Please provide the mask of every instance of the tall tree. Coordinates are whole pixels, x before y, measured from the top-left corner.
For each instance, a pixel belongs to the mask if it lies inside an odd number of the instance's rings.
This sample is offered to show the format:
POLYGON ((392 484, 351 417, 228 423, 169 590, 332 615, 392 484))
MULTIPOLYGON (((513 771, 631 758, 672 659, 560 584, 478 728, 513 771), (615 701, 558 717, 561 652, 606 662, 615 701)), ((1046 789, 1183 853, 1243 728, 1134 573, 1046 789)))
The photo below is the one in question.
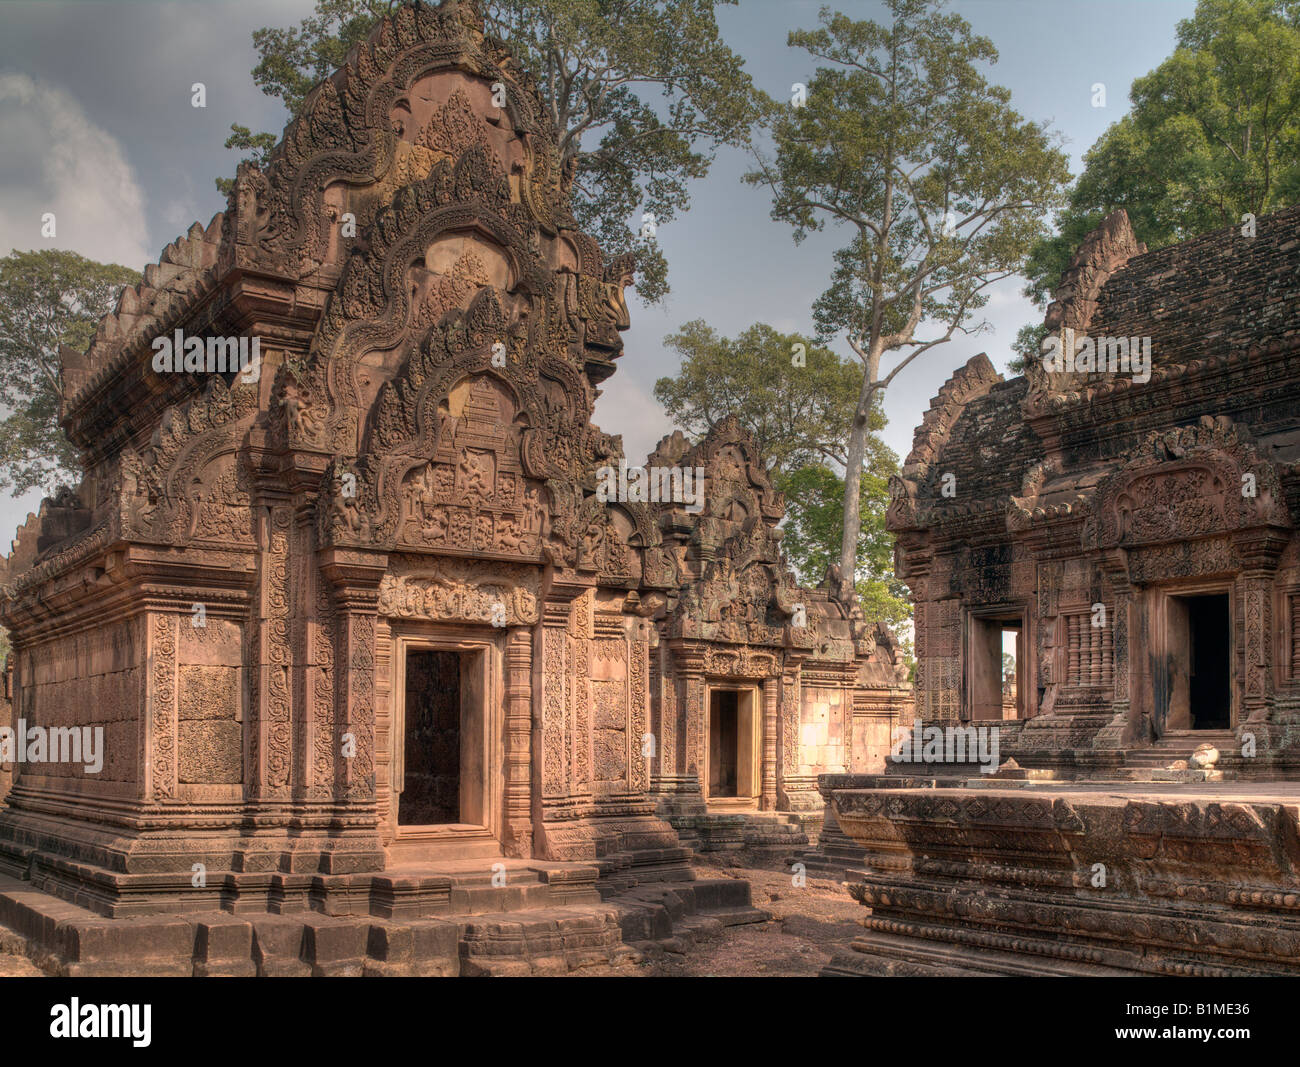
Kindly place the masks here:
MULTIPOLYGON (((717 146, 746 144, 763 98, 753 86, 740 58, 721 39, 714 9, 737 0, 480 0, 488 32, 502 40, 534 78, 560 134, 562 162, 574 168, 574 212, 580 224, 598 239, 607 253, 638 252, 637 293, 646 302, 659 301, 668 291, 666 260, 653 233, 689 207, 689 181, 707 175, 717 146)), ((398 5, 384 0, 318 0, 314 14, 292 29, 258 29, 252 37, 261 59, 252 72, 257 85, 295 112, 312 86, 341 64, 350 47, 367 36, 378 20, 398 5)), ((226 146, 250 151, 260 163, 277 141, 274 135, 235 125, 226 146)), ((230 179, 218 179, 218 189, 229 192, 230 179)))
MULTIPOLYGON (((765 324, 754 324, 733 340, 719 334, 703 320, 693 320, 664 340, 682 359, 676 375, 658 379, 653 392, 672 420, 699 437, 728 415, 734 415, 754 436, 771 468, 786 472, 805 465, 830 462, 841 466, 845 460, 844 445, 856 402, 857 380, 856 369, 833 352, 800 335, 783 333, 765 324)), ((884 425, 877 412, 878 429, 884 425)))
POLYGON ((1008 90, 988 84, 976 65, 996 61, 994 46, 936 0, 884 0, 892 21, 884 25, 821 10, 821 28, 790 33, 789 42, 823 61, 808 84, 805 103, 769 111, 775 158, 762 158, 746 180, 771 188, 773 218, 791 224, 796 242, 829 223, 848 230, 848 242, 835 253, 831 284, 813 307, 821 337, 843 334, 861 363, 857 403, 847 439, 844 513, 840 562, 844 574, 854 574, 861 523, 861 478, 873 407, 904 367, 958 333, 976 333, 988 326, 973 316, 987 301, 986 288, 1018 271, 1032 243, 1045 233, 1042 217, 1059 203, 1068 172, 1066 160, 1042 125, 1024 119, 1010 106, 1008 90), (902 356, 888 371, 882 364, 890 352, 902 356))
POLYGON ((0 260, 0 408, 5 413, 0 420, 0 486, 16 496, 36 487, 52 491, 61 481, 75 484, 80 475, 79 457, 58 422, 62 382, 61 346, 83 351, 88 347, 100 318, 113 309, 122 287, 140 281, 140 274, 123 266, 97 263, 67 250, 15 251, 0 260))
MULTIPOLYGON (((840 555, 847 436, 856 406, 860 372, 852 363, 798 333, 783 333, 765 324, 754 324, 733 339, 721 335, 703 321, 694 319, 664 341, 682 357, 678 374, 658 379, 653 392, 675 422, 699 436, 731 413, 752 433, 767 459, 773 484, 788 497, 783 549, 802 581, 816 584, 840 555)), ((861 491, 864 516, 860 534, 855 585, 868 615, 899 629, 911 613, 903 590, 892 574, 893 537, 884 529, 889 477, 898 472, 898 458, 878 436, 885 422, 878 405, 872 413, 861 491)))
POLYGON ((1132 110, 1108 129, 1084 157, 1085 167, 1056 221, 1058 233, 1037 243, 1028 263, 1026 293, 1044 308, 1080 241, 1114 209, 1125 208, 1138 239, 1154 249, 1224 226, 1242 224, 1244 214, 1260 215, 1300 201, 1300 4, 1295 0, 1200 0, 1192 17, 1178 24, 1176 52, 1150 73, 1135 80, 1130 91, 1132 110))
MULTIPOLYGON (((866 618, 884 622, 901 641, 909 636, 912 610, 905 585, 894 576, 893 561, 895 537, 886 529, 886 513, 889 501, 889 477, 898 473, 898 457, 873 435, 872 457, 862 472, 860 490, 862 516, 856 559, 855 588, 866 618)), ((776 479, 776 484, 787 496, 787 520, 784 527, 783 549, 803 581, 816 582, 831 564, 839 563, 843 524, 844 474, 827 466, 814 464, 799 468, 776 479)))

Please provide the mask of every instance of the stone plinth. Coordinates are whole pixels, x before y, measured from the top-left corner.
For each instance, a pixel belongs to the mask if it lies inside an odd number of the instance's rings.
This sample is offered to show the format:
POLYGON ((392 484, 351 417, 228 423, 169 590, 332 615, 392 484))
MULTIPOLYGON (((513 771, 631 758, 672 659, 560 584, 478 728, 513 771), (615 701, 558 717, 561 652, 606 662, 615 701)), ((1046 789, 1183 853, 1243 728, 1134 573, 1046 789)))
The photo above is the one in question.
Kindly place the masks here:
POLYGON ((863 852, 860 868, 851 872, 851 894, 869 909, 864 934, 822 972, 837 975, 1052 975, 1151 974, 1206 976, 1300 974, 1300 788, 1291 784, 1087 785, 1027 782, 976 788, 835 789, 831 802, 840 828, 863 852))

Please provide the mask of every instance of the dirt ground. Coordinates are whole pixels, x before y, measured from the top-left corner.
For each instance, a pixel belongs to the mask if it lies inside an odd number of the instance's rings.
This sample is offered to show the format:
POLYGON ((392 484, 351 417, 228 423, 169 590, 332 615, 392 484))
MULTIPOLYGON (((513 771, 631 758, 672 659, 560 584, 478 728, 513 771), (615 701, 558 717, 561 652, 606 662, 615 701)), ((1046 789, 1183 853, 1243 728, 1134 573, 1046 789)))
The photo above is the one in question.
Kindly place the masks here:
POLYGON ((684 953, 670 952, 656 953, 642 962, 607 968, 590 968, 576 972, 576 976, 618 975, 653 977, 695 976, 700 977, 815 977, 827 962, 862 932, 863 907, 851 898, 840 882, 809 877, 803 887, 794 887, 792 874, 786 867, 721 866, 698 864, 699 877, 736 877, 750 881, 753 905, 774 915, 772 921, 726 928, 720 938, 698 942, 684 953))
POLYGON ((0 978, 42 976, 42 972, 23 955, 21 943, 16 936, 0 929, 0 978))

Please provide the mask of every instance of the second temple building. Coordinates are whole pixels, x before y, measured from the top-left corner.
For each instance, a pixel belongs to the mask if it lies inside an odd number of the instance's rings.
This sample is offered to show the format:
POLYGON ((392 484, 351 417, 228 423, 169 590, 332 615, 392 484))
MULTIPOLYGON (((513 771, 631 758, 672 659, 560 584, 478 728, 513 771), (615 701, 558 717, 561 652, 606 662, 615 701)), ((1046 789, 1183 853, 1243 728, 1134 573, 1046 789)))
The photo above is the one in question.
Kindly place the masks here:
POLYGON ((1233 776, 1295 777, 1300 768, 1300 613, 1300 422, 1296 414, 1297 353, 1300 337, 1300 208, 1260 217, 1257 227, 1231 227, 1150 253, 1136 241, 1124 211, 1113 213, 1080 247, 1047 313, 1044 358, 1005 382, 983 355, 975 357, 942 388, 916 433, 914 449, 892 487, 888 526, 897 533, 898 574, 915 596, 917 718, 935 722, 1003 719, 1003 649, 1016 658, 1014 720, 1001 722, 1003 756, 1070 774, 1108 774, 1146 749, 1158 748, 1165 764, 1205 743, 1217 744, 1233 776))

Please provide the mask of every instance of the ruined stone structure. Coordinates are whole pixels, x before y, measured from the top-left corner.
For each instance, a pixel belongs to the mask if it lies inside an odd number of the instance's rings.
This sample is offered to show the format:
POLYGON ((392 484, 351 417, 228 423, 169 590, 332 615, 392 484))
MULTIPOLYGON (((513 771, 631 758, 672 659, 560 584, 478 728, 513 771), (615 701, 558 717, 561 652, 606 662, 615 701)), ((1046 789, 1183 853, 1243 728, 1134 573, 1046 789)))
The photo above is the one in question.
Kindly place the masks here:
POLYGON ((1016 634, 1019 723, 1003 725, 1003 749, 1023 764, 1112 769, 1128 751, 1179 739, 1187 751, 1206 737, 1226 745, 1247 728, 1256 741, 1257 758, 1224 763, 1243 775, 1269 776, 1300 771, 1300 598, 1300 421, 1295 404, 1300 358, 1300 208, 1261 218, 1254 237, 1234 227, 1152 253, 1137 243, 1121 210, 1083 242, 1045 318, 1054 346, 1083 353, 1086 337, 1102 362, 1119 339, 1135 352, 1144 338, 1151 354, 1150 381, 1139 371, 1052 370, 1036 362, 1025 376, 1003 382, 983 355, 975 357, 940 390, 916 433, 914 448, 893 488, 888 523, 898 534, 897 566, 916 599, 917 717, 940 722, 1002 718, 998 691, 1003 631, 1016 634))
POLYGON ((1045 359, 1007 382, 979 355, 943 386, 916 434, 914 448, 892 490, 888 525, 898 533, 897 566, 916 599, 917 718, 948 731, 997 730, 1003 771, 980 775, 944 745, 891 765, 891 776, 825 776, 821 782, 835 810, 821 847, 824 861, 850 868, 851 893, 867 907, 864 935, 826 969, 831 974, 1208 975, 1296 974, 1300 949, 1300 536, 1300 207, 1263 217, 1250 237, 1236 226, 1151 253, 1136 242, 1123 211, 1115 213, 1081 245, 1048 312, 1045 359), (1005 721, 998 673, 1005 642, 1016 646, 1016 720, 1005 721), (1150 343, 1151 367, 1111 367, 1150 343), (1079 352, 1074 366, 1052 356, 1079 352))
POLYGON ((891 730, 908 712, 906 671, 886 630, 866 625, 851 587, 839 587, 833 574, 819 590, 798 589, 783 566, 776 523, 783 513, 783 500, 772 488, 753 441, 729 418, 694 448, 679 433, 665 439, 647 463, 650 468, 694 467, 710 472, 703 510, 693 517, 680 504, 665 509, 659 522, 686 581, 676 602, 665 608, 653 668, 655 733, 662 746, 655 784, 673 823, 686 834, 698 835, 703 848, 738 846, 777 848, 799 843, 802 826, 819 826, 825 803, 817 791, 817 774, 829 769, 881 770, 891 730), (757 811, 791 813, 779 820, 736 816, 757 811), (739 743, 729 743, 720 733, 733 730, 739 743))
POLYGON ((753 914, 734 889, 690 879, 690 845, 762 837, 778 813, 819 811, 818 772, 871 768, 908 698, 898 651, 838 584, 800 590, 784 568, 776 526, 784 510, 749 435, 729 420, 696 445, 666 437, 650 464, 704 469, 702 510, 669 500, 601 501, 598 471, 621 462, 621 442, 591 424, 594 401, 621 353, 631 261, 606 262, 568 209, 572 170, 558 158, 556 130, 528 80, 464 2, 438 7, 402 7, 311 94, 263 169, 244 163, 226 211, 172 244, 102 323, 87 354, 65 354, 64 427, 87 457, 84 483, 47 501, 20 532, 4 568, 0 615, 13 640, 14 716, 37 728, 102 727, 105 765, 97 775, 71 763, 21 765, 0 817, 0 922, 45 930, 48 892, 69 901, 60 923, 165 912, 299 915, 280 947, 273 927, 214 921, 174 935, 178 967, 281 972, 444 967, 503 953, 515 963, 607 955, 642 920, 597 905, 658 881, 702 907, 753 914), (257 338, 261 362, 233 373, 159 373, 158 338, 206 338, 257 338), (345 925, 349 950, 336 960, 297 957, 294 938, 321 913, 345 925), (428 932, 418 924, 471 911, 497 918, 428 932), (568 922, 528 908, 586 907, 568 922), (507 889, 487 880, 493 863, 508 873, 507 889))

